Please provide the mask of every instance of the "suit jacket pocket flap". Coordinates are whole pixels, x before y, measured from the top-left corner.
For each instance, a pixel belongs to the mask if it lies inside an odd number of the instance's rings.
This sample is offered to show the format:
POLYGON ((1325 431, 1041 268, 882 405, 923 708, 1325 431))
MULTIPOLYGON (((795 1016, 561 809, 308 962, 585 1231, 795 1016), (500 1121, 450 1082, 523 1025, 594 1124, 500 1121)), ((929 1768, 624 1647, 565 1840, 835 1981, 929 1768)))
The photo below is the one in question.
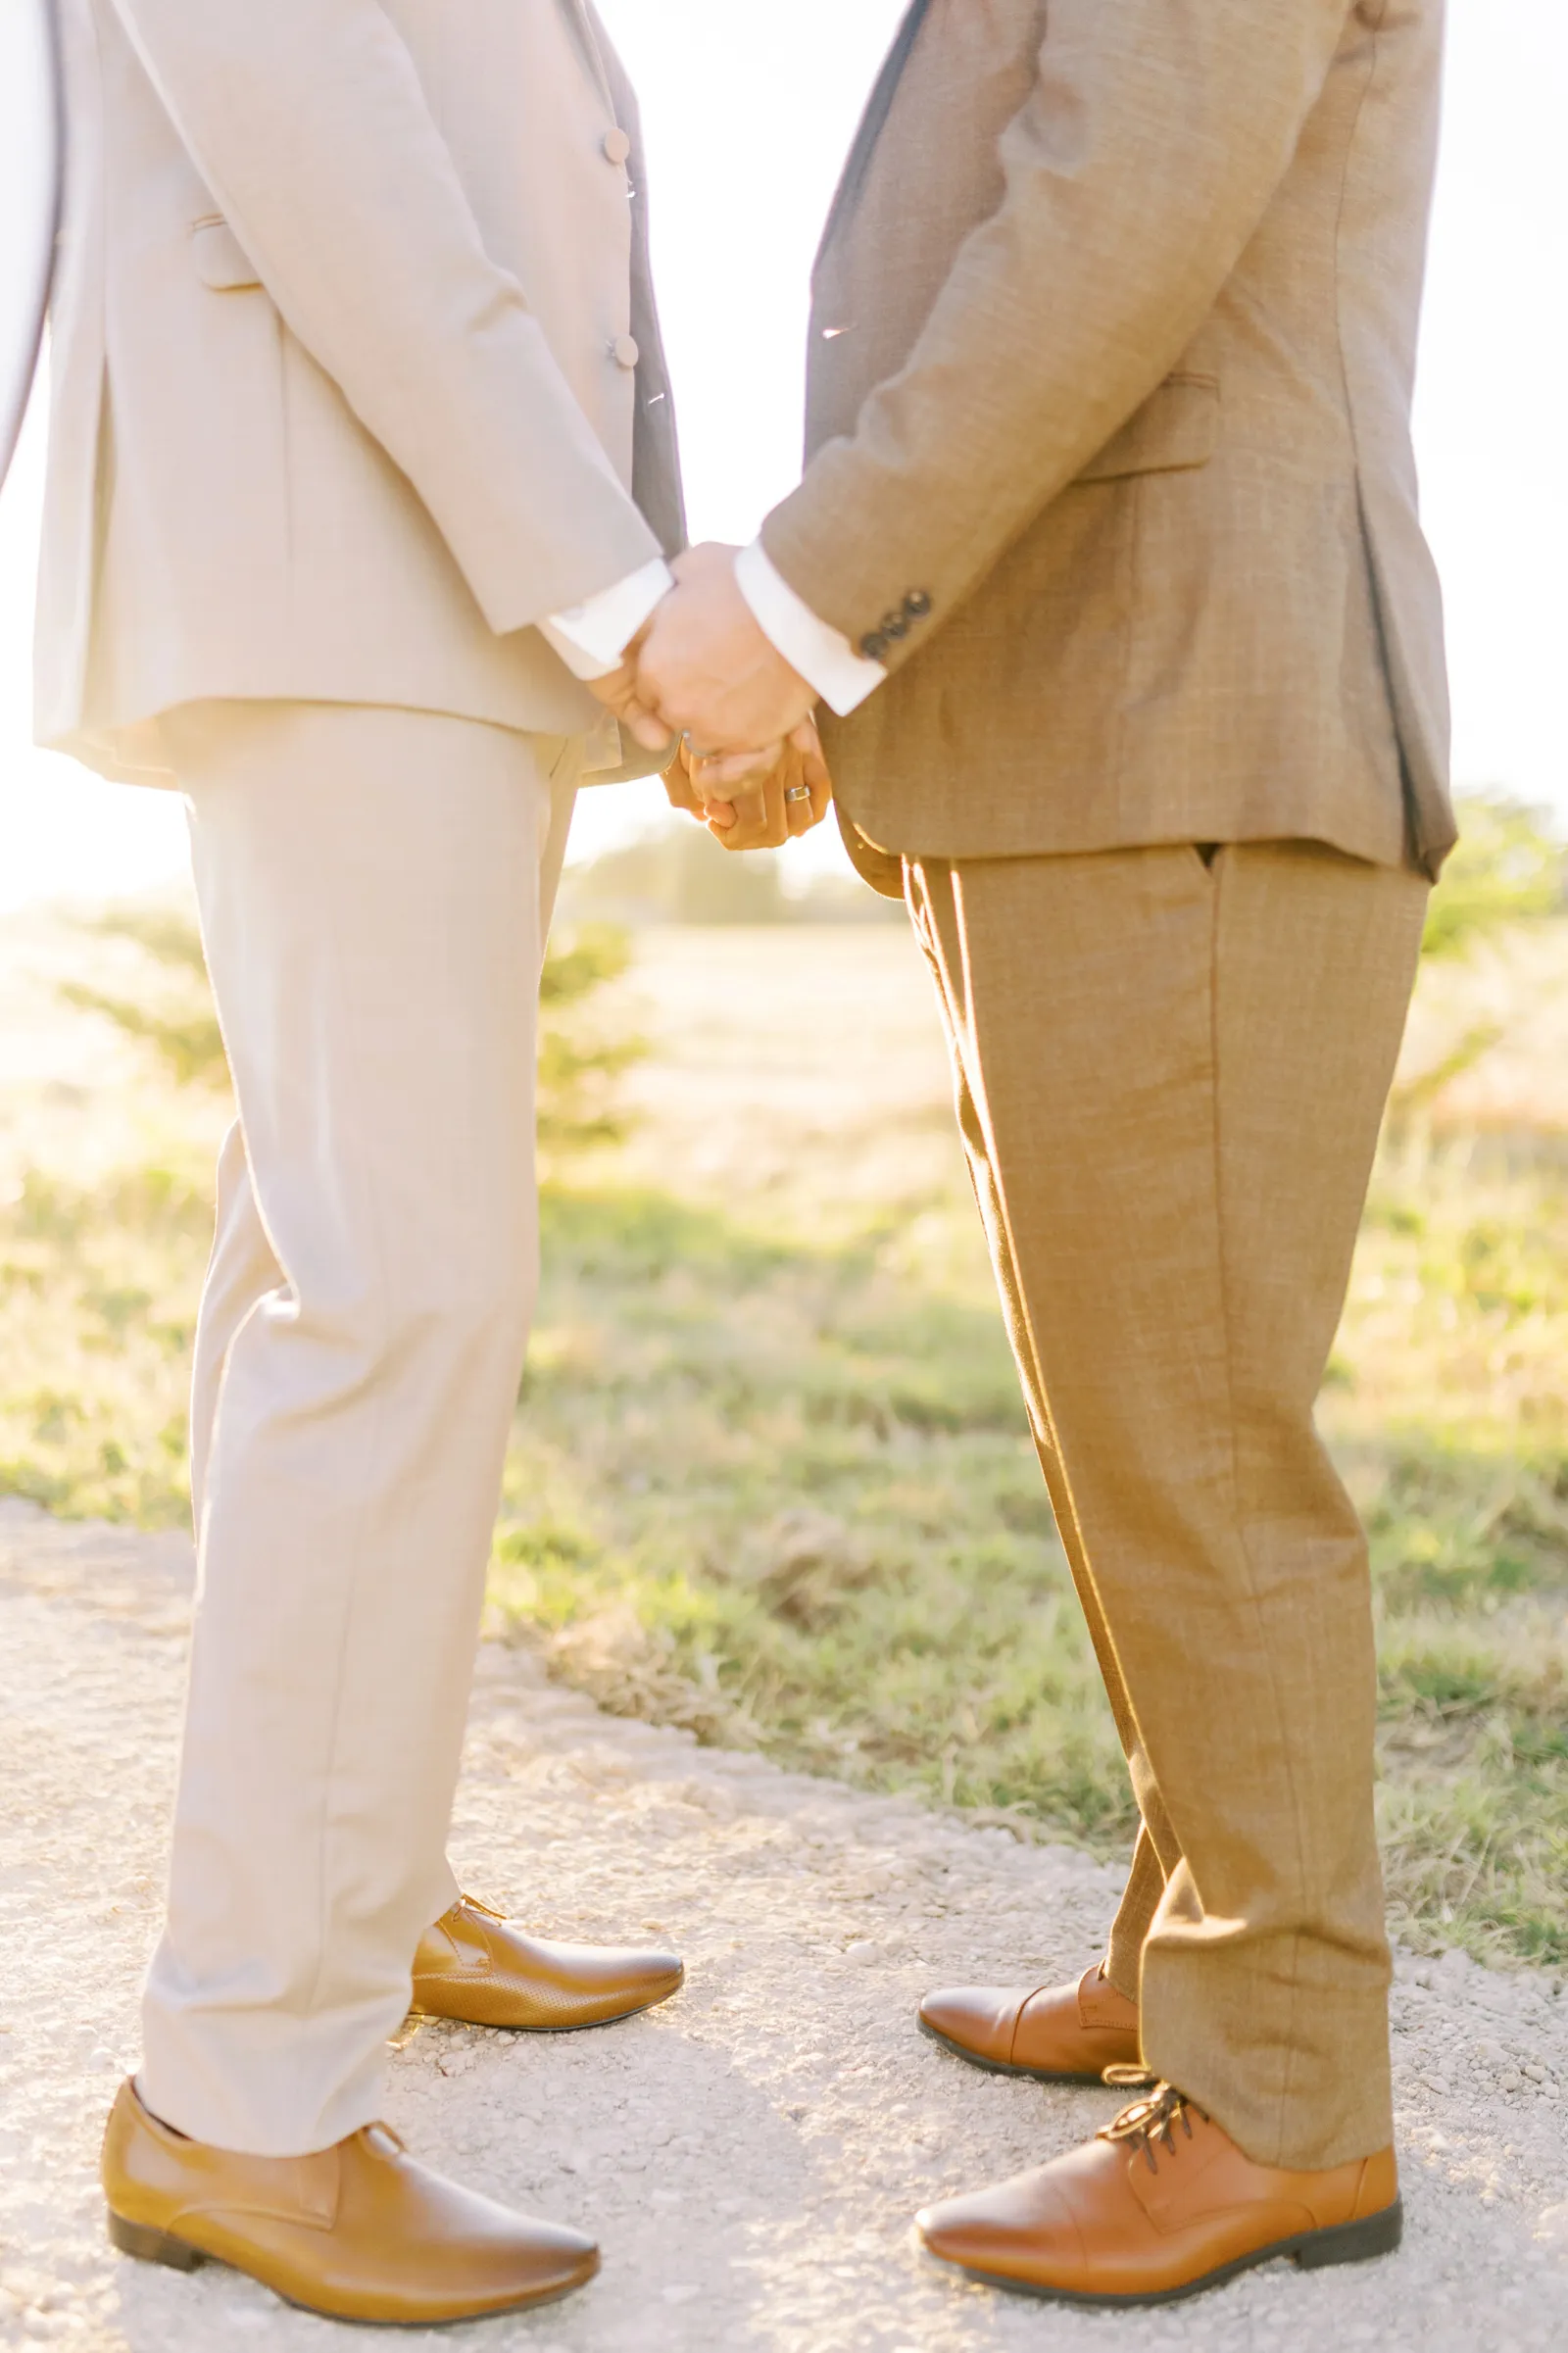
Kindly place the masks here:
POLYGON ((1096 483, 1148 472, 1199 467, 1209 462, 1217 446, 1220 417, 1219 386, 1215 377, 1177 374, 1166 379, 1076 478, 1083 483, 1096 483))
POLYGON ((256 270, 225 221, 215 217, 195 223, 192 229, 192 250, 198 274, 207 287, 220 291, 259 289, 261 281, 256 270))

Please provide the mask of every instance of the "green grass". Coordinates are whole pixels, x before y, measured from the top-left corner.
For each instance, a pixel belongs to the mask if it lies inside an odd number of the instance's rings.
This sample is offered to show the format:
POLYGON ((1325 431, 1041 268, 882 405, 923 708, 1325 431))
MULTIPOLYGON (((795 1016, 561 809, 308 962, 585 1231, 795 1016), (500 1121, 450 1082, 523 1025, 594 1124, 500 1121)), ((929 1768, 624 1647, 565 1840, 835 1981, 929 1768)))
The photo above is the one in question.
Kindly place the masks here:
POLYGON ((206 1169, 151 1163, 82 1188, 32 1171, 0 1215, 0 1486, 67 1516, 102 1516, 160 1528, 189 1519, 186 1424, 191 1343, 214 1208, 206 1169))
POLYGON ((497 1550, 496 1600, 518 1618, 549 1628, 563 1665, 611 1702, 677 1716, 712 1737, 760 1742, 791 1761, 1052 1822, 1083 1835, 1125 1829, 1130 1817, 1115 1747, 1027 1436, 1010 1358, 991 1307, 911 1291, 887 1234, 829 1250, 759 1235, 663 1198, 608 1191, 548 1196, 542 1314, 515 1433, 497 1550))

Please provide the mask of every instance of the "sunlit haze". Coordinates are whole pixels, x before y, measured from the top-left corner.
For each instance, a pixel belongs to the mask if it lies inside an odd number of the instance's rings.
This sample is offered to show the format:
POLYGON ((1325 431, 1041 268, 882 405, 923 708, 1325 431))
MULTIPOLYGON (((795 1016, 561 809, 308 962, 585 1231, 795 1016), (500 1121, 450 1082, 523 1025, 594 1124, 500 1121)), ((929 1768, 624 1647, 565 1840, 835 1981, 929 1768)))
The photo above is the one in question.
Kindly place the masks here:
MULTIPOLYGON (((1446 580, 1454 676, 1457 778, 1568 809, 1568 759, 1556 696, 1568 635, 1568 568, 1560 536, 1568 519, 1568 444, 1559 419, 1568 365, 1562 257, 1568 246, 1563 119, 1568 113, 1568 11, 1561 0, 1452 0, 1447 107, 1417 421, 1427 518, 1446 580)), ((800 0, 769 10, 733 0, 599 0, 641 91, 651 152, 656 261, 679 404, 694 535, 742 539, 798 473, 807 274, 821 221, 861 102, 901 11, 901 0, 800 0)), ((96 895, 142 886, 183 864, 182 819, 173 798, 104 785, 30 750, 27 672, 43 433, 36 404, 13 478, 0 501, 0 907, 42 895, 96 895)), ((663 803, 657 783, 587 795, 573 849, 580 856, 646 822, 663 803)))

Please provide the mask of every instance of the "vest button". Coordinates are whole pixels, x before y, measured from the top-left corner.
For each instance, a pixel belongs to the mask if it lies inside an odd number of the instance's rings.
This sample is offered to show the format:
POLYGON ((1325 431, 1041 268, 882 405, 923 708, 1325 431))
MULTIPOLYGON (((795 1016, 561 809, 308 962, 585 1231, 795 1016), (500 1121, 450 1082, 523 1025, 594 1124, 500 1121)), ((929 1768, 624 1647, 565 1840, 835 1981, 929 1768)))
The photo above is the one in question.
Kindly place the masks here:
POLYGON ((612 339, 607 347, 609 354, 620 368, 628 371, 636 370, 640 358, 640 348, 635 338, 629 334, 621 334, 612 339))
POLYGON ((612 166, 620 167, 626 164, 632 152, 632 142, 625 130, 617 126, 612 128, 605 136, 602 143, 604 155, 612 166))

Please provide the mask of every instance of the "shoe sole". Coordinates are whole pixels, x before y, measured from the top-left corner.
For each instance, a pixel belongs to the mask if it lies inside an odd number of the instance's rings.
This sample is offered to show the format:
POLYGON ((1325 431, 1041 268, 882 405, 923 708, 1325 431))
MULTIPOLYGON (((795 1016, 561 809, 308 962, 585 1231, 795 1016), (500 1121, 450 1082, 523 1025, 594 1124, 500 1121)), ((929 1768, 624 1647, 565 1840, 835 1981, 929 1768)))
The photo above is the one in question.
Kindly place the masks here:
POLYGON ((289 2308, 347 2325, 411 2329, 466 2326, 475 2321, 537 2309, 563 2300, 586 2285, 596 2276, 599 2266, 585 2278, 515 2302, 436 2319, 386 2320, 343 2313, 289 2296, 264 2279, 166 2231, 131 2223, 109 2209, 107 2216, 108 2236, 115 2247, 131 2258, 189 2274, 209 2265, 254 2279, 289 2308))
POLYGON ((1099 2071, 1079 2073, 1033 2068, 1010 2062, 997 2061, 981 2055, 942 2033, 917 2015, 916 2021, 919 2032, 938 2045, 976 2069, 995 2075, 1016 2077, 1052 2084, 1102 2086, 1103 2077, 1099 2071))
POLYGON ((644 2014, 669 2000, 684 1989, 685 1971, 666 1990, 638 2001, 633 2007, 616 2011, 604 2018, 575 2021, 558 2025, 481 2020, 457 2011, 426 2008, 416 2001, 411 2004, 408 2017, 419 2019, 444 2019, 452 2023, 482 2026, 492 2031, 523 2034, 562 2034, 591 2032, 617 2025, 644 2014))
POLYGON ((1402 2239, 1402 2199, 1396 2198, 1392 2206, 1372 2216, 1287 2238, 1259 2248, 1188 2282, 1165 2289, 1133 2293, 1097 2293, 1043 2284, 953 2264, 938 2255, 931 2259, 980 2283, 1050 2302, 1092 2308, 1129 2308, 1161 2305, 1184 2300, 1219 2286, 1246 2272, 1279 2259, 1291 2259, 1299 2269, 1310 2270, 1377 2259, 1397 2251, 1402 2239))

